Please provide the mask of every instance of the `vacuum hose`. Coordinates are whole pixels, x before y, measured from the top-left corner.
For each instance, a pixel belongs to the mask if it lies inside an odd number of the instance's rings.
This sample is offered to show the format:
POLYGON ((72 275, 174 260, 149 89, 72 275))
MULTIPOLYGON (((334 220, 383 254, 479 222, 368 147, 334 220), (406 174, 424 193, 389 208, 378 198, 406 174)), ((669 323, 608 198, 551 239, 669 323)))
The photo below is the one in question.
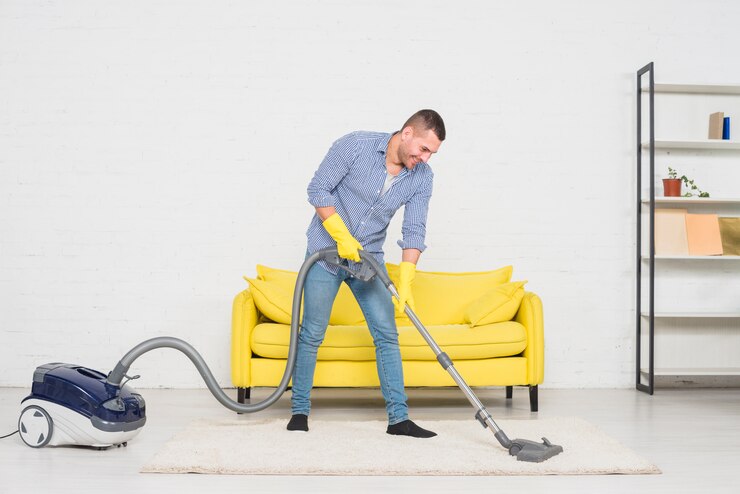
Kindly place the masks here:
POLYGON ((172 337, 158 337, 147 340, 139 344, 126 353, 107 377, 107 383, 119 387, 132 363, 145 353, 158 348, 172 348, 178 350, 187 356, 195 366, 211 392, 222 405, 231 410, 240 413, 251 413, 263 410, 275 403, 286 390, 292 376, 297 354, 298 335, 303 291, 307 274, 313 264, 321 260, 345 270, 363 281, 368 281, 377 275, 387 287, 392 284, 386 273, 382 270, 372 256, 360 251, 362 262, 356 271, 344 265, 335 248, 329 248, 318 251, 306 258, 298 273, 293 297, 290 340, 286 366, 282 379, 273 393, 264 400, 254 404, 242 404, 233 400, 221 389, 202 356, 188 343, 180 339, 172 337))

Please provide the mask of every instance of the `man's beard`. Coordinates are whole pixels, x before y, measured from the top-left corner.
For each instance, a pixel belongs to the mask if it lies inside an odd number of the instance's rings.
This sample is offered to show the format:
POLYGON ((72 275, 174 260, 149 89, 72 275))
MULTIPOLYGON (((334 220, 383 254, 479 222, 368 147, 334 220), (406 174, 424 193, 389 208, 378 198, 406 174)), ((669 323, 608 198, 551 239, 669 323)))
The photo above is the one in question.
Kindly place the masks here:
MULTIPOLYGON (((399 148, 398 154, 402 165, 406 168, 408 168, 408 163, 411 159, 411 155, 401 148, 399 148)), ((415 162, 414 165, 416 164, 415 162)))

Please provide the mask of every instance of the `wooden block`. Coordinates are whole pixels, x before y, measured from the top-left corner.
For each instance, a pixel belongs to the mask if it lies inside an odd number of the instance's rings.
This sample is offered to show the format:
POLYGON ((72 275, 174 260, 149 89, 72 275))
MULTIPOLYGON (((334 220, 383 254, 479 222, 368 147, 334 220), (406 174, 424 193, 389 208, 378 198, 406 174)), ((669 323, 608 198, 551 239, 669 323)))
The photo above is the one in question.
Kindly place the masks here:
POLYGON ((709 124, 709 128, 708 139, 722 139, 723 130, 724 122, 724 112, 717 112, 710 115, 709 124))

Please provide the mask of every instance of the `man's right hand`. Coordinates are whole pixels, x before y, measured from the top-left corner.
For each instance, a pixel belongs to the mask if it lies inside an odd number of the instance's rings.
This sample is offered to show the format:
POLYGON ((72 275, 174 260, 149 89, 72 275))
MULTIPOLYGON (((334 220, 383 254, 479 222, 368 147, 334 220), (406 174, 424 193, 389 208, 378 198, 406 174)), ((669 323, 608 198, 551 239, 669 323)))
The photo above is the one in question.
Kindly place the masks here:
POLYGON ((363 250, 362 245, 352 236, 339 214, 335 213, 323 221, 323 225, 332 238, 337 242, 337 247, 338 253, 341 258, 348 259, 357 262, 361 261, 359 250, 363 250))

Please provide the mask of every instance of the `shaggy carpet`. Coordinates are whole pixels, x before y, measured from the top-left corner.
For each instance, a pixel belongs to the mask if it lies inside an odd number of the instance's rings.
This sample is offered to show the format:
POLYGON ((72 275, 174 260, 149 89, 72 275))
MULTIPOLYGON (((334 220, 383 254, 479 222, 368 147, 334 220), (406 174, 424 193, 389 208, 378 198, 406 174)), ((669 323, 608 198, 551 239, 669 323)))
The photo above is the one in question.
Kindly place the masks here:
POLYGON ((518 438, 540 441, 543 436, 564 447, 564 452, 542 463, 530 463, 518 461, 499 445, 492 433, 474 420, 419 421, 419 425, 439 433, 432 439, 417 439, 385 434, 387 423, 378 421, 310 421, 310 432, 290 432, 285 429, 287 420, 244 418, 240 419, 196 421, 178 433, 142 468, 142 472, 171 473, 309 475, 512 475, 650 474, 661 473, 656 466, 584 420, 576 418, 559 418, 528 420, 502 420, 498 423, 511 439, 518 438))

